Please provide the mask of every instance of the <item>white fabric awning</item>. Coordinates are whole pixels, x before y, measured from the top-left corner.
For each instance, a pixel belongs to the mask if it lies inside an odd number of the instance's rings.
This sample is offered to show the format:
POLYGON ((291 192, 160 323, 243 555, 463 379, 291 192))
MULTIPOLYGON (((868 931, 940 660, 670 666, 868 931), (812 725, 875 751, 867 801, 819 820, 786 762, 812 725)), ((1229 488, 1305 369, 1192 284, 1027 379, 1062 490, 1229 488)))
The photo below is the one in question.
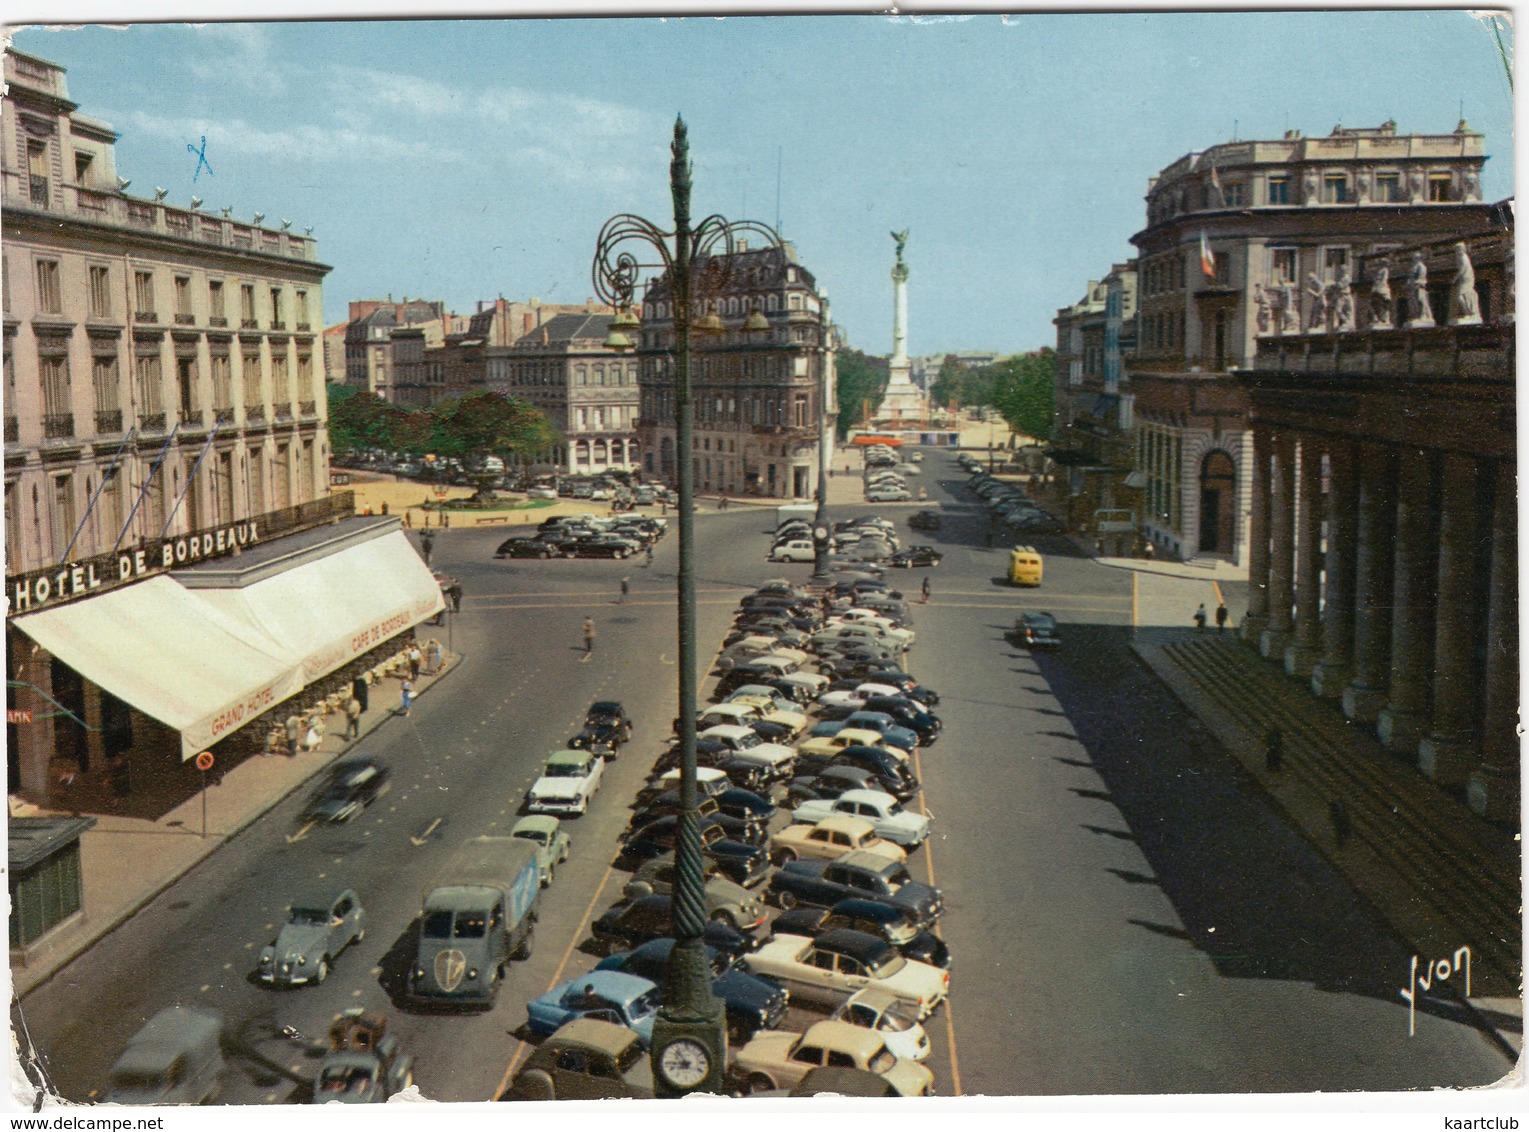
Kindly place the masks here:
POLYGON ((244 587, 198 589, 191 592, 230 620, 247 626, 251 636, 268 639, 288 653, 299 666, 304 684, 310 684, 382 642, 435 615, 444 606, 440 586, 402 532, 395 531, 296 566, 244 587))
POLYGON ((435 615, 444 605, 439 584, 400 530, 295 565, 247 586, 189 587, 165 574, 85 600, 15 618, 12 623, 91 682, 181 734, 183 760, 192 757, 282 701, 375 646, 435 615))
POLYGON ((299 692, 305 683, 295 656, 263 634, 251 634, 248 626, 221 613, 168 576, 159 576, 86 600, 15 618, 13 624, 88 680, 182 735, 182 759, 190 758, 273 705, 299 692))

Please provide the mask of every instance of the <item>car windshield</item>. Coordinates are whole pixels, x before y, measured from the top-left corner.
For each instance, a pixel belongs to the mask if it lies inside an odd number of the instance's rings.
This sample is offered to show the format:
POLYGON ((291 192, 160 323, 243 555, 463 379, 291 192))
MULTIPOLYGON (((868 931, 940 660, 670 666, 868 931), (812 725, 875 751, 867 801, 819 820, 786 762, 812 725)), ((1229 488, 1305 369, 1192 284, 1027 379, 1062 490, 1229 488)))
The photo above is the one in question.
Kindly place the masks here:
POLYGON ((422 927, 423 935, 429 938, 444 939, 450 939, 453 919, 453 913, 449 910, 429 911, 425 916, 422 927))
POLYGON ((869 970, 873 977, 884 978, 891 976, 902 970, 908 961, 900 953, 893 951, 884 958, 870 966, 869 970))
POLYGON ((918 1022, 915 1012, 905 1004, 899 1001, 890 1005, 883 1011, 878 1028, 887 1031, 898 1033, 905 1032, 913 1028, 918 1022))
POLYGON ((905 867, 900 867, 882 874, 893 893, 897 891, 907 884, 912 883, 911 877, 905 867))
POLYGON ((569 777, 580 778, 585 777, 586 773, 585 767, 581 764, 559 763, 548 765, 545 770, 545 777, 569 777))
POLYGON ((294 924, 323 925, 328 924, 330 916, 327 909, 316 907, 292 907, 289 922, 294 924))
POLYGON ((661 992, 659 988, 655 988, 637 998, 631 1005, 628 1011, 629 1018, 635 1022, 655 1013, 660 1005, 661 997, 661 992))
POLYGON ((548 834, 542 831, 536 830, 520 830, 511 835, 517 838, 527 840, 544 845, 548 842, 548 834))
POLYGON ((455 937, 460 938, 482 938, 486 933, 487 916, 483 911, 459 912, 455 918, 455 937))
POLYGON ((870 1071, 880 1074, 890 1070, 896 1065, 896 1058, 883 1046, 867 1061, 867 1067, 870 1071))
POLYGON ((736 749, 743 750, 751 749, 762 744, 761 738, 756 733, 749 733, 738 738, 735 745, 736 749))

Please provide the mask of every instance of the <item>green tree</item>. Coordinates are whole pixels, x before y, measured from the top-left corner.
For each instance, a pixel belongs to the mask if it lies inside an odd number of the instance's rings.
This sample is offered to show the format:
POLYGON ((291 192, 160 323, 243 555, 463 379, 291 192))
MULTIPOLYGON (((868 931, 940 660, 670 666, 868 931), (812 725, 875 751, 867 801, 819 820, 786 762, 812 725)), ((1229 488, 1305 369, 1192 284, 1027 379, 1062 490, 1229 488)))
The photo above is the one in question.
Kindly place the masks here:
POLYGON ((1043 440, 1052 437, 1055 406, 1055 353, 1050 347, 1045 347, 1040 350, 1007 358, 995 364, 992 403, 1016 434, 1043 440))
POLYGON ((842 347, 836 351, 837 395, 839 410, 837 420, 837 435, 842 439, 849 430, 862 420, 867 412, 879 405, 890 377, 887 359, 871 357, 858 350, 842 347))
POLYGON ((962 365, 954 354, 947 354, 943 360, 937 377, 930 389, 930 394, 934 403, 952 409, 958 408, 964 404, 969 403, 965 395, 965 388, 968 371, 966 367, 962 365))
POLYGON ((329 384, 326 389, 329 412, 328 425, 332 450, 340 455, 370 448, 394 449, 407 447, 397 435, 408 413, 374 394, 347 385, 329 384))

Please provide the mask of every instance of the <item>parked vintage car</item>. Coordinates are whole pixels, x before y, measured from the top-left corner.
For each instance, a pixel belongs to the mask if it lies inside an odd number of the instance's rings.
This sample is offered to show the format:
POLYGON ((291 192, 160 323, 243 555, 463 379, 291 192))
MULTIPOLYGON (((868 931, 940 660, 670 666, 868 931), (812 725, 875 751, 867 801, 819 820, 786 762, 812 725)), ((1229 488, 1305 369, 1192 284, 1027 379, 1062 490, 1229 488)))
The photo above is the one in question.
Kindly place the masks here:
POLYGON ((871 853, 895 861, 906 860, 906 852, 903 848, 879 837, 870 822, 842 814, 834 814, 814 823, 792 824, 770 837, 770 855, 773 863, 780 864, 800 858, 834 860, 853 852, 871 853))
POLYGON ((591 1018, 626 1026, 648 1042, 660 1003, 659 989, 653 981, 617 970, 597 970, 558 985, 527 1004, 527 1029, 533 1034, 550 1035, 574 1018, 591 1018))
POLYGON ((365 938, 365 913, 357 894, 349 888, 331 885, 314 890, 291 902, 287 921, 280 930, 274 943, 263 948, 259 958, 259 978, 265 983, 282 986, 322 983, 328 976, 332 960, 346 947, 365 938))
POLYGON ((632 738, 633 724, 619 701, 596 701, 589 707, 581 731, 569 741, 569 748, 594 750, 609 757, 614 757, 621 746, 632 738))
POLYGON ((849 790, 832 800, 805 801, 792 812, 792 821, 800 823, 822 822, 832 815, 844 815, 865 821, 872 826, 876 834, 887 841, 911 850, 922 844, 929 835, 931 820, 928 816, 909 811, 892 795, 873 790, 849 790))
MULTIPOLYGON (((591 924, 591 937, 609 954, 622 949, 630 949, 650 940, 669 937, 673 928, 672 896, 653 894, 618 901, 591 924)), ((736 957, 756 949, 760 944, 753 936, 715 919, 708 921, 703 933, 703 942, 724 954, 736 957)))
POLYGON ((771 924, 772 934, 815 937, 829 931, 846 928, 881 936, 907 957, 943 969, 949 969, 952 962, 948 944, 931 931, 919 928, 907 910, 876 900, 848 898, 828 908, 797 907, 779 914, 771 924))
POLYGON ((931 927, 943 910, 943 896, 938 889, 913 880, 905 864, 874 854, 853 853, 834 861, 793 861, 781 866, 771 878, 767 895, 785 910, 802 903, 829 908, 845 898, 871 898, 903 909, 919 928, 931 927))
POLYGON ((547 759, 542 775, 534 782, 527 795, 525 809, 531 813, 571 814, 580 815, 585 813, 600 784, 604 763, 603 758, 591 751, 569 749, 556 752, 547 759))
POLYGON ((881 1076, 898 1096, 923 1096, 932 1094, 933 1075, 926 1067, 893 1055, 878 1032, 833 1019, 814 1024, 804 1033, 771 1030, 757 1035, 737 1053, 732 1070, 736 1085, 741 1091, 755 1093, 771 1091, 801 1083, 811 1070, 826 1066, 854 1068, 881 1076))
POLYGON ((780 981, 791 992, 793 999, 836 1007, 856 991, 870 984, 880 987, 917 1012, 921 1022, 947 997, 950 972, 905 958, 893 946, 877 936, 851 930, 835 930, 813 938, 778 935, 743 959, 749 970, 780 981))
POLYGON ((226 1068, 222 1052, 223 1015, 214 1010, 176 1006, 160 1010, 136 1032, 110 1068, 104 1099, 107 1104, 140 1105, 212 1104, 219 1094, 226 1068))
POLYGON ((534 814, 520 818, 511 829, 510 836, 528 841, 535 846, 542 888, 551 883, 557 865, 567 860, 570 849, 570 838, 558 819, 549 815, 534 814))
POLYGON ((387 1034, 387 1018, 382 1014, 353 1007, 335 1018, 329 1030, 330 1048, 322 1060, 316 1073, 312 1099, 314 1103, 383 1103, 413 1085, 413 1058, 403 1052, 397 1037, 387 1034))
POLYGON ((519 1070, 502 1100, 536 1101, 602 1099, 651 1099, 654 1095, 650 1061, 644 1040, 625 1026, 581 1016, 566 1023, 532 1051, 524 1066, 519 1070))
MULTIPOLYGON (((764 904, 760 897, 723 875, 714 861, 704 860, 703 866, 705 913, 709 920, 719 922, 741 932, 751 931, 761 926, 765 918, 764 904)), ((625 889, 626 895, 633 897, 650 894, 672 895, 675 878, 676 866, 674 851, 668 851, 646 861, 634 872, 625 889)))
POLYGON ((914 545, 897 552, 888 559, 888 565, 897 568, 931 567, 939 565, 943 558, 943 554, 932 547, 925 545, 914 545))
POLYGON ((852 995, 833 1012, 830 1019, 876 1031, 893 1055, 909 1061, 925 1062, 931 1051, 930 1040, 915 1011, 886 989, 877 985, 868 985, 852 995))
MULTIPOLYGON (((724 1005, 731 1042, 742 1042, 759 1030, 774 1028, 784 1016, 789 1002, 789 993, 779 984, 748 972, 737 959, 707 947, 707 955, 714 977, 713 992, 724 1005)), ((662 983, 674 939, 666 937, 647 941, 631 951, 618 952, 601 961, 595 970, 614 970, 662 983)))
MULTIPOLYGON (((762 881, 768 872, 768 857, 765 851, 747 842, 731 839, 717 818, 701 818, 698 825, 702 853, 715 862, 721 871, 739 884, 750 887, 762 881)), ((622 843, 621 856, 631 862, 641 861, 675 849, 678 835, 678 815, 667 815, 646 823, 629 834, 622 843)))
POLYGON ((503 541, 496 549, 494 554, 494 558, 530 558, 547 559, 564 554, 562 548, 552 540, 540 537, 532 537, 514 536, 503 541))

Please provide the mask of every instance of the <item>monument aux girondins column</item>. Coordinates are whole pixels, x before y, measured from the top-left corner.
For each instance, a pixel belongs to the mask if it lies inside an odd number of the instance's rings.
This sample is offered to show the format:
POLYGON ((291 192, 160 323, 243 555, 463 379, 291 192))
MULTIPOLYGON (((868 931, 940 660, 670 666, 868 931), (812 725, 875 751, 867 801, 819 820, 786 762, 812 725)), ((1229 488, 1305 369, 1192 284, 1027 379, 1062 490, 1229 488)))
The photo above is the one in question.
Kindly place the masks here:
POLYGON ((910 230, 890 233, 896 242, 896 262, 891 274, 894 286, 893 352, 890 362, 890 380, 885 394, 874 418, 879 423, 891 423, 923 421, 927 414, 925 393, 911 381, 907 347, 907 282, 911 273, 903 255, 910 230))

